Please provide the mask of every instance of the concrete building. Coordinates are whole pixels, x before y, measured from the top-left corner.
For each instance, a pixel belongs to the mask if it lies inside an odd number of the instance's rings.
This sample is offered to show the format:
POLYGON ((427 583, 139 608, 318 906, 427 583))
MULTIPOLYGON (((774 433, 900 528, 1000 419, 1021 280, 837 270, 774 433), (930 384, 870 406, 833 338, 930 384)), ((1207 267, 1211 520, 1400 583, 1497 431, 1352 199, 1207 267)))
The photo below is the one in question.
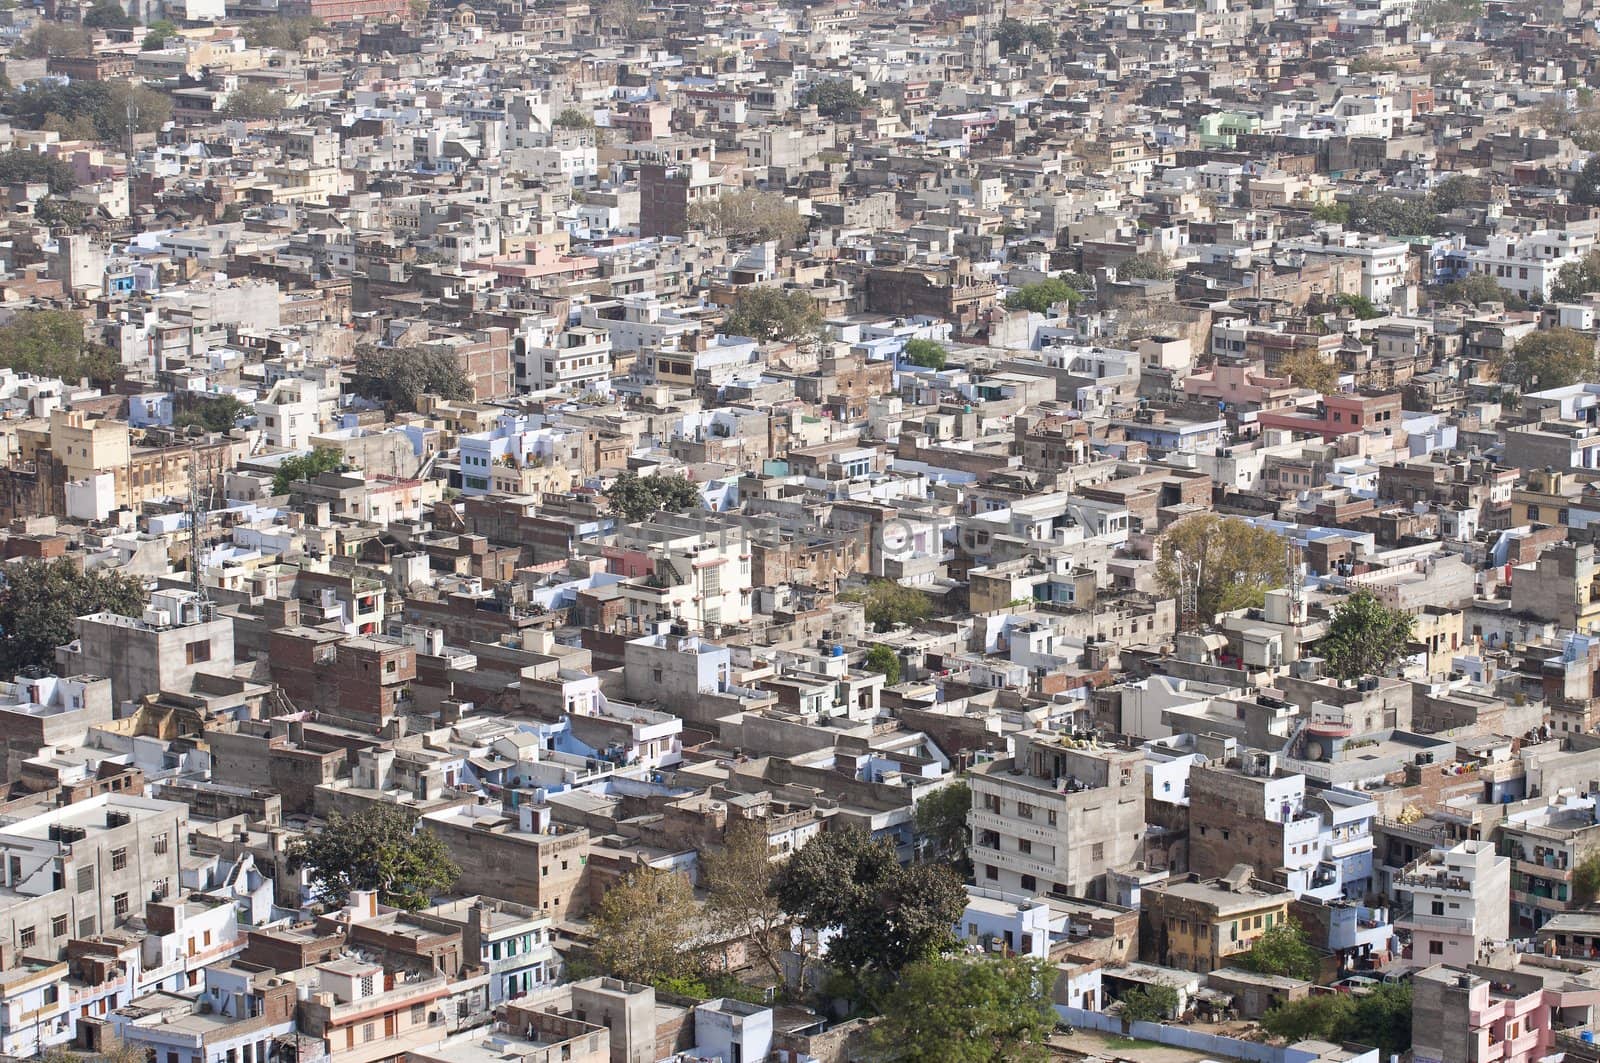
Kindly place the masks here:
POLYGON ((1050 892, 1078 896, 1105 897, 1105 871, 1129 865, 1140 857, 1145 829, 1143 750, 1103 747, 1062 734, 1034 731, 1016 736, 1016 755, 976 766, 969 779, 974 801, 969 820, 973 833, 972 857, 978 886, 1024 896, 1050 892))
POLYGON ((1204 878, 1193 873, 1180 880, 1146 885, 1141 890, 1140 955, 1165 966, 1203 973, 1229 966, 1229 957, 1248 951, 1262 933, 1288 920, 1292 892, 1255 877, 1249 865, 1239 865, 1220 878, 1204 878))
POLYGON ((1504 941, 1509 935, 1511 859, 1496 853, 1492 845, 1483 841, 1465 841, 1445 850, 1436 850, 1407 867, 1395 880, 1395 889, 1411 898, 1411 913, 1396 920, 1397 929, 1411 933, 1411 957, 1419 962, 1464 965, 1481 960, 1486 943, 1504 941))
POLYGON ((76 619, 77 638, 57 650, 58 671, 64 675, 100 675, 110 679, 112 695, 118 707, 160 691, 188 691, 199 671, 226 673, 234 666, 233 620, 218 616, 209 605, 189 590, 166 590, 152 594, 144 615, 136 618, 101 612, 76 619))
POLYGON ((485 805, 459 805, 422 815, 420 825, 442 839, 462 873, 455 887, 463 892, 488 894, 512 901, 542 916, 560 920, 567 912, 581 913, 587 906, 585 885, 590 842, 588 830, 551 823, 549 807, 522 804, 513 817, 485 805), (521 869, 509 876, 508 869, 521 869))

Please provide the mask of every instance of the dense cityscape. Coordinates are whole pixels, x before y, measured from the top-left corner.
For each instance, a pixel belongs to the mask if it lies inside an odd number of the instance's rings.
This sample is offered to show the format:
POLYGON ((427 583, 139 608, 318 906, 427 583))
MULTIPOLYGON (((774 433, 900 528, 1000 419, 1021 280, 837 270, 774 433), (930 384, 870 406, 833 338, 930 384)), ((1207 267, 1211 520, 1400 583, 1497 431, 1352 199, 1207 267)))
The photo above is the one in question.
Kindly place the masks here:
POLYGON ((713 0, 0 0, 0 1058, 68 1063, 1600 1063, 1600 9, 1579 0, 713 0))

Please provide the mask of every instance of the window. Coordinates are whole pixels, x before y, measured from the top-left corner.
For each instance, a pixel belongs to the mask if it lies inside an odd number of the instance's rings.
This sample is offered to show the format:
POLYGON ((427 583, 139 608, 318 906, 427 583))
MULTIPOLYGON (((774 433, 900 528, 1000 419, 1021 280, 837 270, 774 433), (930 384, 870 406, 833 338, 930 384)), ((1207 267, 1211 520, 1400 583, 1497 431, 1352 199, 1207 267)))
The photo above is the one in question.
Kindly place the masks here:
POLYGON ((19 945, 22 949, 26 949, 34 947, 36 942, 36 931, 34 927, 30 926, 19 929, 19 945))
POLYGON ((186 663, 191 665, 211 661, 211 648, 209 640, 199 640, 186 644, 185 650, 186 663))
POLYGON ((1023 875, 1021 878, 1021 888, 1025 891, 1032 891, 1036 890, 1036 881, 1033 875, 1023 875))
POLYGON ((1091 859, 1097 861, 1104 860, 1104 843, 1096 843, 1092 844, 1091 859))
POLYGON ((111 857, 112 869, 116 871, 124 870, 127 865, 127 852, 126 848, 117 848, 112 851, 111 857))
POLYGON ((368 1043, 376 1039, 376 1023, 369 1023, 364 1024, 363 1031, 363 1041, 368 1043))
POLYGON ((123 918, 128 914, 129 906, 129 895, 126 893, 120 893, 113 896, 113 913, 116 918, 123 918))
POLYGON ((95 917, 89 916, 80 920, 78 933, 80 937, 90 937, 95 933, 96 923, 95 917))
POLYGON ((998 880, 998 875, 997 868, 992 865, 985 865, 985 878, 989 880, 998 880))
POLYGON ((1026 819, 1033 819, 1033 810, 1031 805, 1023 802, 1018 802, 1017 807, 1017 813, 1019 817, 1026 819))
POLYGON ((69 931, 69 923, 67 915, 53 917, 51 924, 51 932, 52 938, 58 938, 66 936, 69 931))
POLYGON ((1018 841, 1018 851, 1023 854, 1031 854, 1032 850, 1030 841, 1026 839, 1023 839, 1018 841))
POLYGON ((94 877, 93 868, 89 867, 79 868, 77 875, 77 891, 81 893, 91 890, 94 886, 94 877))
POLYGON ((410 1020, 412 1024, 422 1024, 425 1020, 426 1012, 425 1005, 419 1003, 411 1006, 410 1013, 410 1020))
POLYGON ((47 1005, 52 1005, 57 1003, 59 999, 59 987, 56 985, 50 985, 45 987, 43 994, 43 1002, 47 1005))
POLYGON ((169 888, 167 880, 163 879, 156 882, 152 890, 152 899, 158 901, 166 899, 169 894, 169 888))
POLYGON ((1433 940, 1429 942, 1429 955, 1434 956, 1442 956, 1443 952, 1443 942, 1439 940, 1433 940))

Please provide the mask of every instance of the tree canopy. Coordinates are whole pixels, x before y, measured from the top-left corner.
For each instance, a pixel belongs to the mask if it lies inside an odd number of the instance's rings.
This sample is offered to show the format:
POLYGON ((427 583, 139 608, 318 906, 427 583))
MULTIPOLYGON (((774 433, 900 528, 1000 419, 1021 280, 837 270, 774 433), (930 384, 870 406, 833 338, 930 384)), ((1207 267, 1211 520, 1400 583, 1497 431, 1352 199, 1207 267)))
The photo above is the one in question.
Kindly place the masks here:
POLYGON ((806 105, 815 106, 822 117, 847 120, 854 119, 865 104, 865 97, 847 81, 840 79, 827 79, 818 82, 809 88, 802 101, 806 105))
POLYGON ((1012 17, 1001 20, 997 28, 995 38, 1003 54, 1010 54, 1018 52, 1025 46, 1036 50, 1047 51, 1054 46, 1056 38, 1055 32, 1049 25, 1041 23, 1026 24, 1012 17))
POLYGON ((104 567, 85 572, 67 558, 50 561, 31 559, 0 566, 0 676, 8 680, 25 668, 54 669, 56 647, 75 639, 74 619, 99 611, 134 617, 141 615, 145 606, 144 587, 138 579, 104 567))
POLYGON ((1518 295, 1503 288, 1490 275, 1473 272, 1460 279, 1440 286, 1436 294, 1437 298, 1446 302, 1464 302, 1475 305, 1486 302, 1499 302, 1513 310, 1525 309, 1528 303, 1518 295))
POLYGON ((1412 987, 1408 984, 1379 984, 1361 995, 1338 993, 1317 995, 1286 1002, 1268 1011, 1261 1020, 1264 1029, 1291 1042, 1310 1038, 1339 1042, 1353 1042, 1378 1047, 1383 1058, 1403 1054, 1410 1049, 1412 1041, 1412 987))
POLYGON ((922 959, 906 968, 884 1004, 882 1021, 872 1035, 878 1059, 925 1063, 1005 1063, 1049 1059, 1045 1042, 1056 1021, 1049 994, 1057 972, 1048 962, 1022 958, 963 957, 922 959))
POLYGON ((241 27, 247 43, 250 47, 257 48, 269 47, 287 50, 296 49, 309 37, 325 28, 319 20, 312 18, 265 17, 246 21, 241 27))
POLYGON ((1261 605, 1266 591, 1285 585, 1289 575, 1284 543, 1276 534, 1235 517, 1221 517, 1207 512, 1186 517, 1171 526, 1161 538, 1157 559, 1156 578, 1164 594, 1180 598, 1185 587, 1193 588, 1197 616, 1202 624, 1220 613, 1261 605))
POLYGON ((116 0, 97 0, 82 17, 82 23, 85 27, 100 29, 125 29, 133 27, 136 23, 116 0))
POLYGON ((370 804, 350 818, 334 812, 322 830, 302 835, 289 850, 291 859, 306 869, 318 894, 331 905, 342 905, 353 890, 376 890, 380 904, 412 911, 428 906, 437 895, 447 892, 461 875, 446 846, 437 836, 419 827, 412 811, 388 804, 370 804))
POLYGON ((682 475, 657 473, 642 477, 630 471, 619 475, 605 493, 613 513, 632 523, 644 521, 660 510, 679 512, 701 509, 703 498, 697 484, 682 475))
POLYGON ((357 350, 350 378, 350 391, 376 402, 381 402, 401 411, 414 411, 421 396, 428 393, 449 400, 463 400, 472 398, 472 387, 454 351, 438 347, 389 347, 363 346, 357 350))
POLYGON ((136 108, 135 131, 141 133, 157 132, 172 118, 172 100, 165 93, 128 81, 73 81, 62 84, 39 81, 29 83, 7 95, 5 104, 16 123, 26 128, 51 130, 76 138, 119 142, 126 137, 129 104, 136 108))
POLYGON ((1075 304, 1083 298, 1083 293, 1066 278, 1052 277, 1041 281, 1022 286, 1007 295, 1004 302, 1006 307, 1013 310, 1026 310, 1034 313, 1049 314, 1059 303, 1075 304))
POLYGON ((0 185, 41 182, 47 185, 52 195, 61 196, 69 193, 77 186, 71 167, 63 160, 24 149, 12 149, 0 153, 0 185))
POLYGON ((696 952, 690 947, 699 910, 688 878, 680 872, 641 866, 607 889, 592 920, 594 935, 594 962, 608 975, 634 982, 652 985, 667 979, 688 977, 699 973, 700 965, 696 952))
POLYGON ((1386 675, 1403 654, 1411 636, 1414 619, 1410 614, 1387 608, 1370 592, 1363 590, 1352 595, 1336 607, 1326 635, 1317 644, 1317 651, 1326 661, 1329 672, 1341 680, 1386 675))
POLYGON ((1295 386, 1306 388, 1325 394, 1332 392, 1338 385, 1338 369, 1314 351, 1302 349, 1285 356, 1278 365, 1278 373, 1288 377, 1295 386))
POLYGON ((865 619, 877 632, 885 632, 903 624, 910 625, 927 618, 932 612, 930 600, 922 592, 890 580, 875 580, 866 589, 850 591, 841 596, 844 600, 860 602, 865 605, 865 619))
POLYGON ((796 342, 820 338, 824 324, 823 315, 810 295, 801 290, 761 286, 740 289, 722 327, 725 335, 750 337, 761 342, 796 342))
POLYGON ((1166 1022, 1176 1018, 1180 1000, 1177 990, 1172 986, 1162 983, 1151 983, 1128 991, 1120 998, 1122 1006, 1121 1015, 1128 1022, 1166 1022))
POLYGON ((1573 300, 1595 291, 1600 291, 1600 251, 1592 251, 1579 261, 1566 263, 1559 269, 1551 295, 1552 299, 1559 301, 1573 300))
POLYGON ((940 956, 956 947, 954 928, 968 901, 959 877, 944 866, 924 864, 901 867, 892 844, 884 838, 873 842, 864 832, 852 828, 818 833, 793 855, 777 876, 776 895, 784 910, 800 925, 816 931, 836 930, 829 944, 829 962, 840 970, 892 977, 913 962, 940 956))
POLYGON ((552 124, 558 128, 571 129, 594 129, 594 120, 583 111, 573 106, 562 110, 554 119, 552 124))
POLYGON ((1584 205, 1600 205, 1600 154, 1595 154, 1587 160, 1576 178, 1571 195, 1573 202, 1584 205))
POLYGON ((780 193, 741 189, 724 192, 716 198, 700 200, 690 205, 687 211, 687 221, 692 225, 704 228, 709 234, 755 242, 795 240, 806 231, 807 223, 796 208, 780 193))
POLYGON ((1174 267, 1170 258, 1161 252, 1139 252, 1124 260, 1117 266, 1117 274, 1120 279, 1127 280, 1143 279, 1158 280, 1170 279, 1174 274, 1174 267))
POLYGON ((84 28, 51 21, 41 21, 32 29, 27 38, 13 49, 16 54, 24 58, 45 58, 53 56, 72 57, 87 57, 93 49, 93 35, 84 28))
POLYGON ((167 19, 157 19, 148 24, 146 28, 146 33, 141 45, 142 50, 150 51, 162 49, 171 40, 181 39, 181 35, 176 25, 167 19))
POLYGON ((1235 964, 1259 973, 1294 978, 1307 981, 1316 981, 1322 965, 1316 951, 1307 943, 1303 929, 1296 921, 1288 920, 1266 929, 1254 942, 1247 952, 1232 959, 1235 964))
POLYGON ((710 920, 745 942, 751 957, 766 967, 775 980, 783 980, 779 954, 789 947, 788 922, 775 892, 776 866, 773 862, 765 820, 737 819, 726 829, 722 843, 701 853, 701 884, 707 892, 706 913, 710 920))
POLYGON ((867 652, 864 664, 865 670, 885 675, 886 686, 893 686, 899 682, 902 674, 902 666, 898 655, 891 647, 881 644, 874 644, 867 652))
POLYGON ((287 494, 294 483, 313 479, 325 472, 340 470, 344 468, 343 456, 333 448, 314 448, 309 454, 292 456, 279 464, 274 474, 273 491, 275 495, 287 494))
POLYGON ((280 117, 286 108, 286 99, 282 93, 266 85, 254 82, 246 82, 230 93, 224 102, 223 113, 225 117, 246 120, 268 120, 280 117))
POLYGON ((947 361, 947 353, 943 345, 931 340, 916 338, 907 341, 903 353, 904 359, 911 364, 937 371, 944 369, 947 361))
POLYGON ((1594 337, 1568 328, 1548 328, 1531 333, 1518 340, 1502 373, 1502 378, 1526 391, 1545 390, 1598 379, 1594 337))
POLYGON ((20 311, 0 326, 0 364, 16 371, 73 382, 85 377, 98 386, 109 386, 120 374, 120 364, 114 353, 101 345, 89 343, 85 337, 82 318, 73 312, 41 309, 20 311))
POLYGON ((919 844, 927 858, 949 862, 964 869, 970 844, 968 816, 972 809, 972 790, 963 778, 932 792, 917 802, 914 812, 914 825, 919 844))
POLYGON ((232 430, 240 417, 248 413, 248 408, 233 395, 218 395, 205 397, 193 403, 174 416, 174 427, 199 427, 210 432, 224 433, 232 430))

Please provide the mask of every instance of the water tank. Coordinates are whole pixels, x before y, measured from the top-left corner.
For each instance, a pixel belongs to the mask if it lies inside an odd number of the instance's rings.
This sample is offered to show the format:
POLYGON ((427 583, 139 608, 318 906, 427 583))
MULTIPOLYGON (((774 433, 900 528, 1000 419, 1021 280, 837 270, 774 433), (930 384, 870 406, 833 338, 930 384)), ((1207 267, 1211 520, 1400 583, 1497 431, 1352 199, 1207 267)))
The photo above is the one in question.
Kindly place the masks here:
POLYGON ((834 644, 831 648, 831 656, 836 657, 841 657, 845 655, 845 648, 840 644, 834 644))
POLYGON ((1580 1037, 1583 1043, 1591 1043, 1591 1044, 1595 1042, 1595 1037, 1593 1031, 1586 1030, 1581 1032, 1580 1037))

